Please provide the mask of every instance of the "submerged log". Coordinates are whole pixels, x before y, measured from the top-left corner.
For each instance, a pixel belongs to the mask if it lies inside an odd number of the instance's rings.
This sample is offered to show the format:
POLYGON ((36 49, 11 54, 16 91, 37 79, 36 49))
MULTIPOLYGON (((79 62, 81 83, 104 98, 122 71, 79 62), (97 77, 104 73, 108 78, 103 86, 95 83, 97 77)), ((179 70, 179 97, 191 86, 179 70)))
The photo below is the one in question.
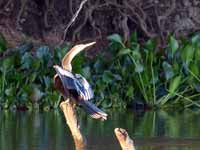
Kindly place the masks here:
POLYGON ((114 131, 118 141, 119 142, 122 149, 123 150, 135 150, 135 148, 133 140, 129 137, 128 133, 125 129, 119 128, 115 128, 115 129, 114 131))
POLYGON ((74 109, 74 105, 71 100, 68 99, 68 100, 61 102, 60 107, 62 110, 64 114, 67 125, 68 125, 72 135, 75 145, 75 149, 78 150, 85 150, 86 148, 86 141, 80 130, 80 125, 79 127, 78 121, 76 115, 76 110, 74 109))

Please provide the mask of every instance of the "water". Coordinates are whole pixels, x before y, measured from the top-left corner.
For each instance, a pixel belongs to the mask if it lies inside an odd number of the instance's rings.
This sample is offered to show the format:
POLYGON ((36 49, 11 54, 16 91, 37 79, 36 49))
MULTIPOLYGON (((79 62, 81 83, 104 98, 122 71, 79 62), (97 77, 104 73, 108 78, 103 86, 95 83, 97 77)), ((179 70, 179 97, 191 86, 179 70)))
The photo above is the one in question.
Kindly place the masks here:
MULTIPOLYGON (((104 122, 97 121, 90 118, 83 112, 78 113, 80 120, 81 129, 87 140, 89 150, 119 150, 120 148, 113 131, 117 127, 121 127, 126 129, 134 140, 137 150, 200 150, 200 112, 196 112, 188 110, 183 112, 166 112, 162 111, 154 112, 138 113, 130 111, 126 112, 120 112, 114 111, 109 114, 109 120, 104 122)), ((68 128, 66 125, 62 112, 57 111, 43 112, 18 112, 0 111, 0 150, 73 150, 74 146, 73 141, 68 128)))

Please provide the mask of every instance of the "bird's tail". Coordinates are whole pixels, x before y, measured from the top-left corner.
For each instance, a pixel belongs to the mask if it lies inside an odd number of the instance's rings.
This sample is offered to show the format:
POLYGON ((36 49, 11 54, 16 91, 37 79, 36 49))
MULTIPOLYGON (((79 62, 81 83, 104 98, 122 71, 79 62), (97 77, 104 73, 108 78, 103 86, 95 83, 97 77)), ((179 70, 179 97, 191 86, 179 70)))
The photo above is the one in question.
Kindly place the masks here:
POLYGON ((97 119, 101 119, 102 121, 107 120, 107 114, 93 104, 89 101, 81 101, 80 103, 83 107, 89 114, 92 118, 97 119))

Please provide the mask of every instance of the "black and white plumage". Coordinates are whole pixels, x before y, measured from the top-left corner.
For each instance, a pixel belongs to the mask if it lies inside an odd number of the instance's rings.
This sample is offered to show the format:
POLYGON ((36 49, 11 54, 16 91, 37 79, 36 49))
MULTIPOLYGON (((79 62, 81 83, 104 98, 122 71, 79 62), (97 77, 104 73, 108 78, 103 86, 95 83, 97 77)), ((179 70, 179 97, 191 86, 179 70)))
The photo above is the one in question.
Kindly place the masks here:
POLYGON ((64 96, 70 96, 65 93, 68 93, 75 99, 78 104, 82 105, 85 109, 90 115, 93 118, 105 120, 107 119, 107 114, 105 113, 89 101, 94 98, 94 94, 92 89, 90 85, 87 81, 82 75, 78 74, 74 74, 69 71, 64 69, 57 65, 54 66, 54 67, 57 73, 58 74, 54 77, 58 80, 60 80, 61 84, 62 84, 63 90, 62 94, 64 94, 64 96))

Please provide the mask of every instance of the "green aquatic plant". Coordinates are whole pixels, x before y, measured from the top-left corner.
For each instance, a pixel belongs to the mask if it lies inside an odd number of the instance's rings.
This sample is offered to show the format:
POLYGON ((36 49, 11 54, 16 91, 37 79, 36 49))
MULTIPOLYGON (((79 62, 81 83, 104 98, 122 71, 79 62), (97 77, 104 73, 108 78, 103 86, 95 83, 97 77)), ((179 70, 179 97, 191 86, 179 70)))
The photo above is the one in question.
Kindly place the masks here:
MULTIPOLYGON (((200 64, 200 35, 196 34, 188 39, 183 38, 177 41, 173 35, 169 35, 167 48, 159 49, 155 39, 151 39, 141 44, 137 39, 137 34, 133 33, 126 45, 120 35, 116 34, 108 36, 109 44, 106 50, 98 54, 91 59, 82 54, 77 56, 73 61, 73 71, 84 75, 87 79, 91 83, 95 93, 95 103, 99 106, 106 108, 112 108, 116 107, 125 108, 133 103, 146 105, 152 107, 172 107, 189 108, 200 107, 200 68, 198 67, 200 64)), ((69 48, 69 45, 64 46, 64 48, 50 48, 47 46, 34 47, 32 43, 23 43, 12 50, 12 55, 3 58, 0 67, 0 106, 3 108, 26 108, 31 109, 40 108, 49 109, 58 107, 61 99, 60 95, 55 91, 52 78, 55 73, 52 67, 53 64, 59 64, 61 60, 69 48)), ((0 41, 0 56, 7 51, 7 45, 5 39, 1 34, 0 41)))
POLYGON ((4 58, 0 67, 0 75, 1 81, 0 91, 1 89, 0 98, 0 106, 6 109, 9 108, 25 109, 40 108, 48 109, 53 108, 57 108, 59 105, 60 95, 54 90, 52 78, 54 74, 52 67, 54 63, 55 64, 59 62, 61 57, 65 54, 68 46, 62 49, 61 48, 52 50, 50 51, 49 47, 45 46, 40 47, 35 49, 31 43, 26 43, 19 46, 15 49, 13 54, 4 58))
POLYGON ((154 39, 149 40, 145 43, 141 44, 137 41, 137 36, 135 32, 129 42, 129 47, 122 43, 123 40, 120 35, 114 34, 108 37, 110 44, 108 48, 110 55, 110 61, 103 61, 102 58, 98 58, 91 68, 98 68, 97 71, 92 73, 94 75, 99 74, 102 78, 98 78, 95 83, 95 90, 100 99, 103 99, 102 104, 106 107, 126 107, 130 102, 139 101, 145 103, 151 106, 161 107, 176 106, 189 107, 194 106, 198 107, 200 106, 198 93, 200 85, 199 70, 198 64, 200 63, 199 59, 200 41, 200 35, 196 35, 191 39, 183 41, 178 41, 171 35, 169 36, 168 47, 164 49, 158 49, 154 39))

